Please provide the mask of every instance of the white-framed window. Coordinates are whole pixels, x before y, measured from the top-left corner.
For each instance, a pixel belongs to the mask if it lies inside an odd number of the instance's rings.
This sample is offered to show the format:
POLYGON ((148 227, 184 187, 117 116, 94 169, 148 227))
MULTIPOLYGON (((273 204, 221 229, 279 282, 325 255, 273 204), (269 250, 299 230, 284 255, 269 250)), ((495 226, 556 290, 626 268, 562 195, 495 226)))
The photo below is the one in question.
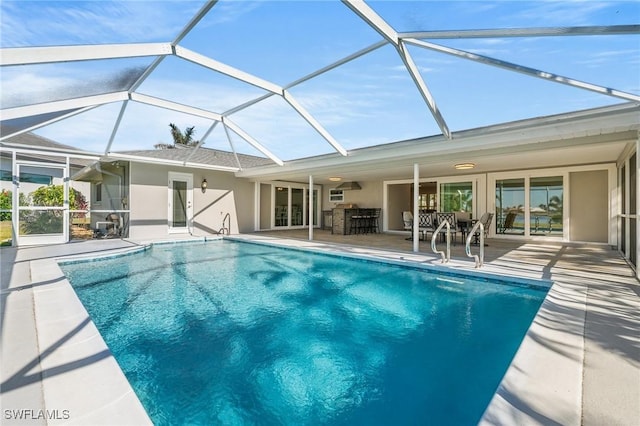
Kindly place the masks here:
POLYGON ((337 189, 330 189, 329 200, 331 202, 343 202, 344 200, 344 194, 343 190, 337 189))

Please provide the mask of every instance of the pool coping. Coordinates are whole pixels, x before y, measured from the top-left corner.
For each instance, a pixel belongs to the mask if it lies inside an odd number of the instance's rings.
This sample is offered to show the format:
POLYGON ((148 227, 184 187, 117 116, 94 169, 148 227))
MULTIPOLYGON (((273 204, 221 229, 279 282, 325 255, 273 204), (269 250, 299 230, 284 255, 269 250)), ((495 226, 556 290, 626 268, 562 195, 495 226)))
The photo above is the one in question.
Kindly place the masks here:
MULTIPOLYGON (((42 389, 46 409, 66 409, 71 411, 71 419, 52 419, 39 423, 92 424, 152 424, 147 414, 115 361, 91 321, 86 322, 88 315, 58 265, 58 260, 83 259, 102 257, 94 255, 69 255, 30 261, 34 316, 41 366, 35 366, 43 372, 42 389), (53 347, 51 341, 55 342, 55 357, 48 351, 53 347), (62 374, 58 374, 62 365, 70 367, 62 374)), ((582 425, 583 405, 583 382, 587 296, 585 291, 569 281, 565 282, 554 282, 480 423, 485 424, 557 424, 582 425), (564 327, 567 317, 566 308, 579 313, 579 324, 571 332, 564 327)), ((251 235, 237 235, 229 239, 255 242, 285 247, 393 262, 405 265, 421 265, 442 268, 440 260, 432 255, 319 242, 251 235)), ((485 264, 482 274, 514 274, 505 266, 485 264)), ((452 260, 445 268, 469 272, 469 263, 452 260)), ((176 244, 176 241, 135 242, 134 251, 141 250, 151 244, 176 244)), ((533 271, 525 271, 518 275, 526 279, 540 280, 540 274, 533 271)), ((106 249, 110 256, 121 256, 133 251, 129 249, 106 249)), ((218 238, 196 238, 187 242, 205 241, 218 238)))
MULTIPOLYGON (((84 424, 101 425, 116 424, 149 425, 153 424, 147 413, 76 293, 58 265, 58 261, 65 258, 51 258, 31 261, 31 273, 33 282, 50 282, 51 284, 33 289, 34 312, 38 347, 40 351, 40 367, 42 374, 42 389, 44 405, 47 409, 47 415, 53 410, 56 414, 47 419, 47 424, 84 424)), ((143 248, 117 250, 101 257, 120 256, 143 250, 143 248)), ((95 255, 72 256, 78 260, 98 257, 95 255)))

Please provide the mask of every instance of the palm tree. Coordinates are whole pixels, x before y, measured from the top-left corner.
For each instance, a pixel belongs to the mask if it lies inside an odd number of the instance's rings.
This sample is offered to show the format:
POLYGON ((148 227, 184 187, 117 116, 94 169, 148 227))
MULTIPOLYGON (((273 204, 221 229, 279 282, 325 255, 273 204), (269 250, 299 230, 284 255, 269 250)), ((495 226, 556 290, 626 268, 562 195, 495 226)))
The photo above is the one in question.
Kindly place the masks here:
POLYGON ((173 144, 168 144, 160 143, 153 146, 157 149, 172 149, 178 147, 193 147, 197 146, 200 142, 192 138, 195 133, 195 126, 187 127, 184 133, 173 123, 170 123, 169 126, 171 135, 173 139, 173 144))

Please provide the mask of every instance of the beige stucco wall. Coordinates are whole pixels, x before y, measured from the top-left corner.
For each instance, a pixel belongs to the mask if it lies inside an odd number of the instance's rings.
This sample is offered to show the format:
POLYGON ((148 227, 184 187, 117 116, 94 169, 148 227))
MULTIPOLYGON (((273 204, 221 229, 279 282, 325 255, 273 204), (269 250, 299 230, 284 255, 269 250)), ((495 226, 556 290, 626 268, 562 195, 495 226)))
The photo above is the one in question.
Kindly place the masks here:
MULTIPOLYGON (((339 204, 345 203, 356 204, 362 208, 382 208, 382 181, 358 181, 362 189, 358 190, 348 190, 344 191, 344 201, 339 204)), ((334 208, 337 203, 329 201, 329 194, 330 190, 335 188, 341 183, 337 183, 334 185, 325 185, 323 188, 323 195, 322 210, 329 210, 334 208)))
POLYGON ((608 170, 597 170, 595 171, 573 172, 569 173, 570 195, 570 241, 596 242, 608 243, 608 205, 606 201, 608 197, 608 170))
POLYGON ((403 230, 404 226, 402 218, 402 211, 411 211, 412 188, 412 184, 395 184, 388 186, 388 230, 403 230))
POLYGON ((271 197, 272 197, 270 184, 260 184, 260 207, 261 205, 260 214, 260 229, 269 229, 271 225, 271 197))
POLYGON ((189 173, 193 174, 193 234, 198 236, 213 235, 222 228, 225 215, 229 213, 231 217, 231 225, 230 230, 232 234, 253 231, 254 191, 254 184, 245 179, 238 179, 232 173, 175 167, 153 164, 131 163, 131 183, 130 202, 131 210, 130 237, 136 239, 156 238, 168 235, 168 172, 189 173), (199 186, 204 178, 208 183, 208 189, 203 193, 199 186))

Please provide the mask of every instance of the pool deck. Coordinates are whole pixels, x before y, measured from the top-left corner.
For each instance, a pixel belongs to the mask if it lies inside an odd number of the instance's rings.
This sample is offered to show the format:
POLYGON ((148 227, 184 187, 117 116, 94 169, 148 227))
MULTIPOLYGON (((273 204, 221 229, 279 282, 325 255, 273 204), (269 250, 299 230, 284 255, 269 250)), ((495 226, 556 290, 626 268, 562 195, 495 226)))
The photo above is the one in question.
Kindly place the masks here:
MULTIPOLYGON (((551 289, 482 420, 481 424, 558 425, 640 425, 640 284, 629 267, 616 251, 607 246, 490 240, 485 250, 485 266, 479 270, 486 274, 510 275, 553 282, 551 289)), ((91 256, 137 249, 150 242, 126 240, 80 241, 56 246, 0 249, 1 273, 1 407, 3 425, 60 424, 151 424, 148 417, 75 294, 57 266, 56 259, 72 256, 91 256)), ((333 235, 325 231, 314 231, 314 241, 307 241, 308 230, 237 235, 232 238, 273 243, 299 248, 337 252, 349 256, 355 255, 473 272, 473 260, 465 257, 461 244, 452 247, 452 261, 444 266, 423 241, 419 253, 412 253, 412 243, 401 234, 333 235)))

